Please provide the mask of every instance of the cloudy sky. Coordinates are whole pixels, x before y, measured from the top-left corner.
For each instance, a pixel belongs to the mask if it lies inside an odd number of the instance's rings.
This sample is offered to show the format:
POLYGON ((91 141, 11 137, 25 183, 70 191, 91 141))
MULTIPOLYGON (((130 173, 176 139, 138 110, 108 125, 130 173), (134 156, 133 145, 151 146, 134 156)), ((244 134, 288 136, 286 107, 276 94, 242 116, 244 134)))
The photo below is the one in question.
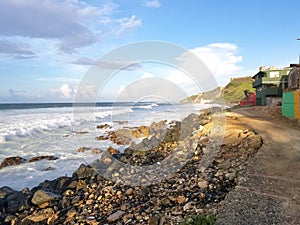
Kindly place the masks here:
MULTIPOLYGON (((300 1, 296 0, 227 0, 216 0, 212 1, 200 0, 175 1, 170 0, 0 0, 0 102, 27 102, 72 101, 78 90, 78 86, 93 63, 104 55, 124 45, 138 41, 155 40, 173 43, 187 49, 199 57, 208 67, 217 81, 219 86, 225 85, 231 77, 253 75, 261 65, 282 67, 297 61, 300 50, 300 41, 295 40, 300 37, 299 20, 300 1)), ((114 75, 104 84, 99 101, 115 100, 116 96, 129 86, 140 79, 158 77, 172 82, 189 94, 194 94, 199 91, 192 81, 185 78, 185 74, 175 71, 172 67, 156 63, 146 63, 134 62, 131 66, 114 75)), ((118 67, 118 61, 109 63, 102 62, 103 67, 118 67)), ((89 86, 86 90, 87 94, 93 87, 89 86)))

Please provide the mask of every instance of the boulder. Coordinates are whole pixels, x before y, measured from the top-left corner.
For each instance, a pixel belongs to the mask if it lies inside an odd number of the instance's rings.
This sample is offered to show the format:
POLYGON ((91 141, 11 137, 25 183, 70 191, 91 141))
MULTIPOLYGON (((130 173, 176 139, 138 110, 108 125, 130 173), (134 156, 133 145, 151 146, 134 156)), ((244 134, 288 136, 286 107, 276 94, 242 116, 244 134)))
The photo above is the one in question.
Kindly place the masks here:
POLYGON ((154 132, 162 130, 166 128, 166 123, 167 121, 165 120, 163 121, 158 122, 154 122, 150 125, 149 129, 150 127, 150 132, 152 133, 156 133, 154 132))
POLYGON ((100 154, 104 151, 98 148, 93 148, 92 151, 93 154, 100 154))
POLYGON ((95 139, 100 141, 104 140, 108 140, 109 138, 109 137, 101 135, 99 137, 98 135, 95 139))
POLYGON ((14 165, 18 165, 22 164, 26 162, 26 158, 25 160, 24 158, 17 156, 13 157, 9 157, 4 159, 0 165, 0 169, 1 169, 5 167, 14 165))
POLYGON ((149 137, 150 133, 150 131, 149 127, 145 126, 140 126, 140 127, 133 129, 130 130, 133 137, 138 138, 145 137, 149 137))
POLYGON ((184 139, 187 137, 192 135, 192 132, 198 129, 200 125, 200 118, 197 114, 193 113, 187 117, 182 120, 181 127, 181 138, 184 139))
POLYGON ((85 152, 91 149, 87 147, 81 147, 77 149, 77 152, 85 152))
POLYGON ((47 180, 39 184, 40 185, 32 190, 34 192, 40 189, 47 190, 51 191, 52 192, 61 194, 62 193, 66 190, 70 188, 71 188, 70 185, 72 183, 73 179, 69 177, 63 176, 65 177, 60 177, 56 179, 51 181, 47 180))
POLYGON ((22 220, 21 225, 28 225, 40 223, 45 224, 49 224, 47 220, 48 220, 55 214, 53 209, 49 208, 47 208, 37 212, 33 213, 33 214, 26 217, 22 220))
POLYGON ((91 177, 95 176, 97 173, 95 169, 90 166, 89 166, 82 164, 81 164, 79 168, 73 173, 72 177, 75 177, 79 179, 91 177))
POLYGON ((132 135, 130 131, 131 130, 125 129, 120 129, 116 131, 113 131, 109 132, 109 139, 114 143, 118 145, 128 145, 130 144, 132 139, 132 135))
POLYGON ((48 202, 54 201, 59 199, 60 196, 51 192, 40 189, 34 193, 34 194, 31 200, 31 201, 34 205, 38 205, 38 206, 48 202))
POLYGON ((97 125, 96 128, 99 129, 107 129, 111 128, 111 126, 107 124, 100 124, 102 125, 97 125))
POLYGON ((22 191, 16 191, 8 187, 3 187, 1 188, 0 189, 0 214, 3 213, 9 213, 13 214, 20 210, 28 209, 29 207, 28 201, 30 197, 29 192, 26 188, 22 191))
POLYGON ((38 157, 33 157, 28 160, 28 162, 33 162, 43 160, 48 160, 52 161, 53 160, 57 160, 58 158, 59 157, 51 156, 36 156, 38 157))
POLYGON ((114 154, 118 154, 121 152, 119 150, 114 148, 111 146, 110 145, 107 149, 107 153, 108 152, 113 155, 114 154))

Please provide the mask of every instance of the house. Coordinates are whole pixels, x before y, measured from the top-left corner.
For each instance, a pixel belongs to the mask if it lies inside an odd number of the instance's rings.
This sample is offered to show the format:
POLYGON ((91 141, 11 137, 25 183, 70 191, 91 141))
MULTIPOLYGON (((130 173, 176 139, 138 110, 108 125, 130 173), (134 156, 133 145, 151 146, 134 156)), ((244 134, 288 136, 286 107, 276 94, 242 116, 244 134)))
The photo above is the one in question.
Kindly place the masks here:
POLYGON ((293 68, 292 69, 288 75, 288 79, 287 88, 283 88, 286 89, 292 90, 299 89, 299 80, 300 68, 300 64, 292 64, 289 66, 293 68))
POLYGON ((243 100, 240 101, 240 106, 255 106, 256 104, 256 93, 250 92, 248 92, 247 95, 247 99, 243 100))
POLYGON ((293 67, 292 68, 287 78, 287 82, 284 88, 282 102, 282 115, 287 117, 296 119, 300 119, 300 91, 299 87, 300 85, 299 81, 300 71, 300 64, 291 64, 290 67, 293 67))
POLYGON ((259 72, 252 77, 253 81, 253 86, 256 90, 256 105, 263 106, 268 105, 277 104, 281 103, 281 99, 283 91, 283 86, 286 82, 287 76, 292 69, 292 68, 289 67, 281 69, 272 66, 269 68, 265 68, 267 67, 263 66, 259 68, 259 72))

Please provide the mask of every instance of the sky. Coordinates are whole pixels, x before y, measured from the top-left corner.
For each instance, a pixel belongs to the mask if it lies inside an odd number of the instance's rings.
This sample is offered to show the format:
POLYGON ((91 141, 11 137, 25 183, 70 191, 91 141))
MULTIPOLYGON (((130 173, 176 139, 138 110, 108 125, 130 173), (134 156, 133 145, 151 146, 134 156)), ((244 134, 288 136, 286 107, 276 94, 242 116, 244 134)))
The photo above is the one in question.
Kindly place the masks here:
MULTIPOLYGON (((143 89, 134 89, 141 83, 151 83, 151 78, 157 78, 173 84, 164 89, 161 85, 153 86, 153 95, 168 91, 174 85, 188 95, 199 93, 203 89, 187 74, 170 65, 159 62, 146 62, 134 61, 130 67, 124 68, 113 74, 96 89, 91 82, 88 86, 84 81, 94 62, 101 62, 102 67, 108 67, 108 62, 102 63, 103 56, 112 52, 117 54, 120 47, 133 43, 151 40, 165 42, 179 46, 194 54, 207 66, 218 86, 225 86, 231 77, 253 76, 261 65, 270 66, 285 67, 298 61, 300 50, 300 33, 299 18, 300 0, 190 0, 183 1, 175 0, 13 0, 0 0, 0 102, 71 102, 80 93, 90 94, 99 101, 114 101, 127 89, 126 96, 137 96, 133 99, 143 99, 143 89)), ((161 95, 171 101, 179 100, 180 96, 161 95)), ((119 61, 111 61, 109 67, 120 68, 119 61)), ((162 48, 161 54, 167 54, 162 48)))

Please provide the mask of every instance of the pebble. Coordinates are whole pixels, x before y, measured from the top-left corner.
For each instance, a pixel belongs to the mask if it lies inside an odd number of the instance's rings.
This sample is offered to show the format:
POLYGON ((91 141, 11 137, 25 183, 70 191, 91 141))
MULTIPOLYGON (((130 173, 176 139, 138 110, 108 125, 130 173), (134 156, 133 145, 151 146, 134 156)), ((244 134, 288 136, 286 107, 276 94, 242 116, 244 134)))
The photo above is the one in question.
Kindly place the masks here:
MULTIPOLYGON (((156 129, 149 129, 150 133, 155 132, 155 137, 160 137, 161 129, 165 129, 165 137, 160 142, 158 147, 154 147, 148 151, 139 153, 131 146, 122 153, 116 153, 111 155, 105 150, 99 162, 105 165, 103 170, 108 172, 118 179, 122 178, 126 180, 131 179, 145 184, 145 186, 131 186, 109 180, 103 177, 90 166, 83 165, 69 178, 65 177, 41 184, 32 191, 18 192, 8 188, 0 188, 0 206, 5 201, 9 202, 9 206, 0 209, 0 224, 4 223, 5 217, 7 222, 18 224, 26 223, 33 224, 35 220, 42 224, 67 224, 74 225, 89 224, 96 225, 101 224, 105 225, 112 224, 152 225, 177 224, 190 214, 200 214, 204 212, 215 212, 220 203, 236 184, 237 178, 243 170, 249 156, 253 156, 257 149, 247 147, 246 142, 251 144, 251 140, 258 139, 249 131, 243 131, 245 139, 236 139, 234 145, 223 145, 214 160, 207 168, 200 165, 203 153, 203 149, 207 149, 208 137, 203 134, 196 148, 197 154, 191 156, 188 160, 184 161, 182 157, 188 149, 189 143, 193 142, 195 137, 189 139, 188 132, 184 131, 187 140, 180 140, 180 122, 176 122, 169 126, 164 122, 156 129), (43 192, 46 187, 49 191, 48 195, 54 195, 54 199, 50 198, 34 204, 30 201, 35 193, 43 192), (161 171, 155 170, 141 176, 137 173, 135 166, 149 165, 150 164, 160 168, 166 168, 161 171), (134 165, 131 170, 124 167, 118 167, 114 170, 115 163, 113 164, 115 157, 126 164, 134 165), (184 162, 177 172, 167 176, 175 161, 184 162), (179 148, 183 148, 172 158, 171 163, 166 163, 164 159, 169 156, 173 157, 171 153, 179 148), (23 199, 22 203, 15 205, 10 204, 17 202, 10 198, 23 199), (4 218, 1 213, 4 209, 6 213, 4 218), (8 211, 13 207, 16 211, 8 211)), ((200 127, 198 116, 194 115, 184 121, 195 124, 186 128, 190 133, 195 132, 196 139, 198 134, 194 129, 200 127)), ((133 132, 137 135, 148 135, 147 127, 133 132)), ((142 142, 151 144, 151 138, 142 142)), ((126 141, 119 138, 117 141, 126 141)), ((205 124, 200 124, 206 128, 205 124)), ((158 126, 154 123, 153 127, 158 126)))
POLYGON ((133 190, 134 189, 130 188, 126 190, 126 194, 128 195, 132 195, 133 194, 133 190))
POLYGON ((107 219, 108 222, 115 222, 121 218, 125 213, 124 211, 118 210, 118 211, 109 216, 107 219))

